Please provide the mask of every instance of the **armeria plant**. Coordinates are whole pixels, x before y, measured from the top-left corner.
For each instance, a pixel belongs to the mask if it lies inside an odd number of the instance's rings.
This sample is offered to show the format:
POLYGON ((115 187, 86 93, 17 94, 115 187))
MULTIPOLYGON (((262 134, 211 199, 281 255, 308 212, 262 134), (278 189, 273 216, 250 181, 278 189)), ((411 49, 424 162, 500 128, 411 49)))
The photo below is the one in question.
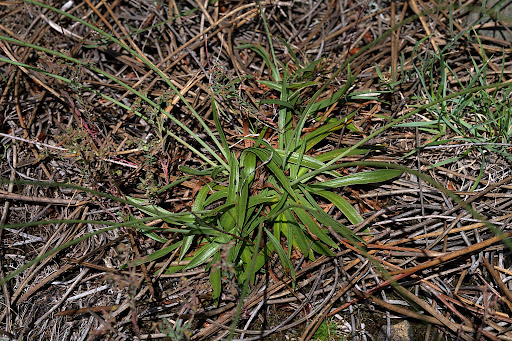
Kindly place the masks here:
MULTIPOLYGON (((269 70, 270 79, 258 82, 279 94, 279 99, 264 99, 259 103, 277 107, 277 127, 253 124, 248 138, 252 143, 239 154, 232 151, 223 132, 221 117, 229 117, 223 109, 229 105, 220 102, 217 96, 212 96, 211 102, 217 135, 209 135, 219 148, 217 160, 224 159, 226 164, 219 164, 204 170, 181 168, 184 173, 209 179, 197 193, 190 214, 166 222, 202 232, 186 234, 180 244, 180 259, 188 259, 188 264, 174 268, 170 271, 187 270, 208 263, 214 300, 218 300, 221 293, 222 268, 215 266, 223 255, 228 263, 233 265, 240 284, 252 281, 256 272, 263 266, 273 252, 277 253, 284 268, 293 279, 295 270, 291 260, 292 250, 297 249, 306 257, 314 260, 315 254, 332 255, 331 249, 337 249, 339 245, 330 237, 327 226, 346 238, 354 240, 355 236, 349 229, 326 213, 318 203, 322 201, 339 209, 353 225, 363 220, 355 208, 337 192, 341 186, 382 182, 398 176, 402 170, 388 169, 362 172, 344 177, 338 171, 327 169, 327 162, 345 155, 365 154, 368 149, 356 148, 341 148, 313 156, 309 155, 313 148, 333 133, 345 126, 349 129, 356 129, 349 122, 353 114, 340 118, 326 117, 317 129, 304 134, 305 124, 321 112, 349 95, 349 90, 355 80, 348 67, 348 83, 330 97, 317 101, 325 87, 318 90, 307 102, 300 96, 306 88, 317 85, 306 80, 319 61, 302 67, 291 48, 283 42, 297 67, 292 69, 277 59, 271 42, 269 55, 262 47, 249 44, 237 47, 241 49, 250 49, 260 55, 269 70), (321 182, 306 176, 312 169, 331 179, 321 182), (270 128, 277 130, 277 141, 270 141, 265 138, 270 128), (193 245, 204 245, 190 256, 186 257, 193 245), (256 175, 264 179, 262 184, 256 181, 256 175), (225 245, 229 246, 225 252, 221 252, 225 245)), ((154 205, 148 205, 142 210, 149 215, 161 215, 165 210, 154 205)), ((224 98, 238 95, 233 92, 223 94, 224 98)), ((142 205, 145 201, 132 198, 133 202, 142 205)), ((258 108, 244 108, 257 114, 258 108)))

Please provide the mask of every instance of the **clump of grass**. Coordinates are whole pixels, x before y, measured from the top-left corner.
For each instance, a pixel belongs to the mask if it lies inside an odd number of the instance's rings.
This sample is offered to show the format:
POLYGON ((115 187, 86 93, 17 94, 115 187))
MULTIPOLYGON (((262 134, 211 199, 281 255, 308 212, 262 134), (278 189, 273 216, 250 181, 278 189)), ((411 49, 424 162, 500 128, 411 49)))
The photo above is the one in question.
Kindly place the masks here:
POLYGON ((338 340, 342 341, 346 338, 338 333, 338 327, 339 327, 337 323, 333 321, 324 320, 314 334, 313 340, 318 341, 325 341, 338 340))
POLYGON ((415 62, 408 77, 419 79, 422 88, 421 96, 416 96, 417 101, 431 103, 435 102, 451 94, 467 92, 463 95, 457 96, 429 107, 426 114, 418 121, 398 124, 397 127, 413 127, 432 136, 428 142, 418 147, 420 149, 442 149, 462 147, 464 151, 455 156, 430 166, 430 168, 441 166, 463 159, 475 150, 481 157, 483 167, 489 154, 499 155, 510 162, 512 159, 508 150, 512 144, 512 115, 510 99, 511 91, 510 86, 492 88, 488 88, 490 78, 495 78, 499 83, 503 82, 505 71, 505 54, 502 55, 502 68, 497 72, 489 69, 492 57, 487 55, 477 35, 476 37, 480 48, 480 64, 473 56, 469 56, 473 69, 466 78, 467 72, 462 79, 459 71, 452 68, 451 63, 445 56, 458 42, 457 37, 449 44, 437 52, 421 55, 418 50, 423 41, 419 41, 415 46, 413 53, 415 62), (476 87, 482 87, 476 91, 470 91, 476 87))

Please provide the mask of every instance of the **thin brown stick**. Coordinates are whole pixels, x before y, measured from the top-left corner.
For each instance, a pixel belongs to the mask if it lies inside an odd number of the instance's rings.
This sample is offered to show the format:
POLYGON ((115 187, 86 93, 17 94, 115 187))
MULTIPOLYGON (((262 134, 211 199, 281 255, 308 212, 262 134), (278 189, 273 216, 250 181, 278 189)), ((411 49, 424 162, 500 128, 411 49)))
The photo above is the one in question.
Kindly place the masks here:
POLYGON ((470 246, 464 248, 450 253, 448 255, 442 256, 431 261, 426 262, 412 268, 390 272, 390 275, 395 275, 404 273, 409 274, 413 274, 417 272, 449 261, 462 256, 467 255, 471 253, 485 248, 493 244, 501 241, 508 238, 512 237, 512 230, 501 235, 500 235, 470 246))

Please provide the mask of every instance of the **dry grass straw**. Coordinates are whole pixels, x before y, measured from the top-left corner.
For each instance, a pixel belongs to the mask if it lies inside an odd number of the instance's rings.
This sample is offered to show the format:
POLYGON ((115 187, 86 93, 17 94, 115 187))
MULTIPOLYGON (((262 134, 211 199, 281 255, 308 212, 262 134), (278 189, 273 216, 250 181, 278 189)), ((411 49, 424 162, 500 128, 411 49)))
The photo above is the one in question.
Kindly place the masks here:
MULTIPOLYGON (((337 236, 342 249, 332 257, 321 256, 312 262, 297 251, 290 252, 297 279, 294 283, 275 255, 271 256, 246 296, 233 337, 248 340, 293 338, 309 341, 325 317, 338 326, 337 335, 356 335, 361 340, 400 317, 411 318, 416 336, 426 340, 445 338, 512 340, 511 252, 499 239, 510 238, 511 181, 509 160, 493 150, 454 148, 416 149, 435 139, 437 131, 402 127, 387 130, 367 143, 368 154, 347 156, 344 161, 382 161, 404 165, 425 173, 461 198, 504 235, 499 236, 437 188, 410 174, 380 185, 347 187, 340 192, 365 219, 353 225, 320 199, 320 207, 357 233, 366 243, 357 244, 337 236), (428 167, 464 153, 468 156, 435 168, 428 167), (374 263, 389 273, 386 277, 374 263)), ((117 196, 148 199, 175 213, 190 211, 191 201, 207 179, 192 175, 182 181, 178 166, 198 167, 205 162, 164 133, 164 128, 204 153, 204 149, 165 115, 143 106, 133 93, 85 67, 0 39, 0 55, 18 64, 0 62, 1 178, 71 183, 117 196), (74 81, 70 84, 20 65, 30 65, 74 81), (124 104, 133 111, 116 106, 99 96, 99 92, 124 104), (132 114, 143 107, 154 124, 132 114), (183 182, 167 191, 159 190, 179 180, 183 182)), ((171 274, 163 270, 188 263, 175 250, 158 259, 123 269, 123 265, 173 245, 182 236, 168 229, 164 245, 127 226, 94 236, 37 263, 2 286, 0 324, 6 338, 105 339, 159 338, 205 340, 227 338, 241 290, 233 277, 222 278, 223 295, 218 306, 214 306, 208 275, 203 268, 171 274)), ((310 155, 341 147, 351 147, 392 120, 425 103, 425 90, 413 72, 416 56, 428 60, 461 33, 451 51, 445 51, 445 61, 459 80, 449 76, 443 86, 458 92, 475 67, 489 66, 493 71, 485 74, 486 84, 510 80, 510 42, 497 39, 478 40, 465 27, 469 6, 437 8, 434 1, 391 1, 389 8, 372 1, 262 2, 278 59, 297 69, 283 41, 287 42, 304 66, 322 56, 323 61, 309 73, 310 80, 323 85, 339 65, 396 24, 407 23, 353 60, 349 66, 358 76, 352 91, 381 94, 350 98, 325 109, 319 117, 342 117, 354 111, 352 131, 344 128, 311 151, 310 155), (416 13, 421 19, 406 20, 416 13)), ((258 106, 258 100, 275 97, 275 92, 257 81, 271 77, 257 53, 236 47, 248 42, 269 48, 257 4, 235 1, 106 2, 85 0, 62 10, 107 31, 159 69, 215 132, 210 96, 222 99, 228 115, 222 123, 231 149, 238 155, 252 144, 239 138, 249 133, 249 124, 270 127, 265 138, 271 142, 277 135, 273 105, 258 106), (235 87, 239 97, 259 110, 248 117, 223 94, 237 77, 247 78, 235 87), (212 93, 212 74, 218 86, 219 93, 212 93)), ((87 220, 121 222, 124 216, 138 214, 128 205, 73 189, 2 182, 0 193, 3 202, 0 225, 27 224, 22 229, 1 229, 0 278, 36 257, 100 228, 87 220), (58 219, 69 221, 33 226, 29 222, 58 219)), ((147 64, 67 17, 30 4, 8 1, 0 3, 0 35, 62 52, 105 71, 154 100, 198 136, 205 134, 183 102, 147 64)), ((347 74, 340 73, 321 96, 325 99, 344 86, 347 74)), ((413 120, 431 120, 431 112, 424 111, 413 120)), ((448 141, 458 136, 448 129, 441 138, 448 141)), ((440 76, 442 67, 432 67, 432 77, 440 76)), ((315 89, 305 89, 303 98, 312 97, 315 89)), ((163 220, 155 220, 153 226, 167 228, 163 220)), ((315 122, 309 120, 305 129, 316 130, 315 122)), ((344 169, 347 175, 358 171, 356 166, 344 169)), ((218 263, 227 270, 233 265, 218 263)))

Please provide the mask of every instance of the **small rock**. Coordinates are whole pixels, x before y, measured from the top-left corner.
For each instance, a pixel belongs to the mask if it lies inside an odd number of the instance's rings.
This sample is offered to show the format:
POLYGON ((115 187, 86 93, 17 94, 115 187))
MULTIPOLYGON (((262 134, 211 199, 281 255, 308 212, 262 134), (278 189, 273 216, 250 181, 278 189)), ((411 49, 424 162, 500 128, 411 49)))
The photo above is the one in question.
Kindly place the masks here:
POLYGON ((486 9, 481 9, 481 5, 476 5, 467 17, 466 25, 472 23, 478 19, 484 17, 480 24, 485 24, 496 23, 496 26, 487 26, 484 28, 477 29, 477 33, 481 36, 485 36, 491 38, 495 38, 509 42, 512 38, 511 32, 502 25, 508 26, 512 25, 512 5, 510 1, 505 2, 497 0, 488 0, 486 3, 486 9), (487 9, 491 15, 484 14, 487 9))
POLYGON ((413 332, 411 324, 406 319, 396 324, 391 325, 391 335, 388 337, 386 337, 386 325, 382 326, 379 332, 378 341, 413 341, 413 332))

